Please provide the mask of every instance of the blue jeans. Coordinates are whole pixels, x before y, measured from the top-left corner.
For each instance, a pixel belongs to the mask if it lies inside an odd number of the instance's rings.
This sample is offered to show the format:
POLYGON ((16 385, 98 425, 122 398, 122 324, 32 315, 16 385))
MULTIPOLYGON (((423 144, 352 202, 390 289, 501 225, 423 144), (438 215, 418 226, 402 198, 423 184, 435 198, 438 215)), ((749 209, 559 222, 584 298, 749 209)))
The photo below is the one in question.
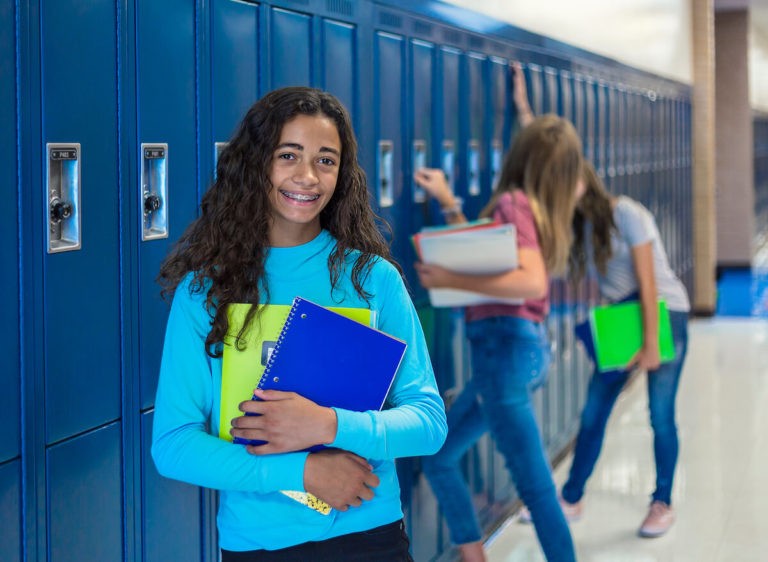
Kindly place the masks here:
MULTIPOLYGON (((687 350, 688 336, 688 313, 670 311, 670 315, 676 355, 675 360, 663 364, 657 369, 647 373, 647 383, 651 426, 654 434, 654 452, 656 468, 656 488, 652 495, 652 502, 657 500, 670 504, 672 487, 679 447, 675 416, 675 402, 680 376, 687 350)), ((609 377, 594 371, 589 385, 586 402, 581 415, 581 423, 574 450, 574 456, 568 479, 562 490, 562 497, 571 504, 579 501, 583 495, 586 483, 593 470, 600 453, 609 416, 616 401, 631 372, 612 372, 609 377)))
POLYGON ((495 317, 467 323, 467 335, 471 345, 473 377, 447 412, 448 436, 441 450, 434 455, 423 459, 424 472, 438 501, 449 528, 451 540, 455 545, 479 541, 482 534, 468 486, 461 472, 459 463, 463 455, 489 429, 498 449, 504 457, 517 491, 530 510, 538 538, 547 559, 551 561, 575 561, 574 547, 567 523, 561 510, 532 403, 532 392, 545 381, 550 358, 549 346, 543 325, 525 319, 512 317, 495 317))

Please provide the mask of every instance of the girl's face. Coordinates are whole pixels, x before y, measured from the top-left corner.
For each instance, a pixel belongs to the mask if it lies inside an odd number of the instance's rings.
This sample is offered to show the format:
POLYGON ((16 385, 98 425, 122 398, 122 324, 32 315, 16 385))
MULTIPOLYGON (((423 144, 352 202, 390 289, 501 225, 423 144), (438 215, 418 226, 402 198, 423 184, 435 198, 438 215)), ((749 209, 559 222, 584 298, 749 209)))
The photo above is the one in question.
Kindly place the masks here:
POLYGON ((314 115, 299 115, 284 124, 278 144, 273 154, 269 175, 271 186, 270 198, 272 211, 272 220, 270 228, 270 245, 278 247, 294 246, 309 242, 321 232, 320 213, 332 198, 336 187, 341 159, 341 141, 334 121, 322 114, 314 115))

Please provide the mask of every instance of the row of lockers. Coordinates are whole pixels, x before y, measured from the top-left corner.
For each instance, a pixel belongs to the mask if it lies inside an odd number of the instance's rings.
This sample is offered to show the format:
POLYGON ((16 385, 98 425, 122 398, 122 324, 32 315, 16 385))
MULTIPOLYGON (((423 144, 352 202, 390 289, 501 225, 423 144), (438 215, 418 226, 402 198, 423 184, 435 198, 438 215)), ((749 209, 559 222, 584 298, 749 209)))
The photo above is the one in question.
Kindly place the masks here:
MULTIPOLYGON (((332 91, 351 109, 374 199, 394 230, 392 245, 405 270, 424 324, 441 389, 449 398, 470 375, 460 312, 431 309, 414 276, 410 234, 439 220, 439 213, 410 179, 414 168, 424 164, 443 168, 473 217, 487 200, 515 126, 508 62, 522 60, 535 112, 557 112, 572 119, 583 136, 585 150, 614 191, 633 195, 656 212, 676 270, 690 281, 690 89, 544 38, 496 24, 494 36, 484 35, 467 13, 435 11, 431 2, 304 0, 249 2, 239 0, 92 2, 85 0, 37 0, 0 6, 0 117, 0 167, 16 172, 4 189, 13 205, 0 206, 0 270, 4 316, 0 334, 7 367, 2 370, 0 404, 6 430, 0 436, 1 560, 216 560, 215 494, 158 477, 148 455, 153 402, 167 311, 154 280, 164 255, 192 218, 214 171, 216 155, 248 107, 265 91, 291 84, 315 85, 332 91)), ((547 387, 536 400, 550 455, 556 456, 573 435, 588 373, 572 335, 572 326, 595 298, 593 283, 576 287, 554 280, 552 313, 547 322, 557 351, 547 387)), ((404 503, 417 561, 432 559, 447 547, 447 537, 416 458, 400 462, 404 503)), ((487 524, 516 496, 490 440, 483 439, 467 458, 465 467, 487 524)))

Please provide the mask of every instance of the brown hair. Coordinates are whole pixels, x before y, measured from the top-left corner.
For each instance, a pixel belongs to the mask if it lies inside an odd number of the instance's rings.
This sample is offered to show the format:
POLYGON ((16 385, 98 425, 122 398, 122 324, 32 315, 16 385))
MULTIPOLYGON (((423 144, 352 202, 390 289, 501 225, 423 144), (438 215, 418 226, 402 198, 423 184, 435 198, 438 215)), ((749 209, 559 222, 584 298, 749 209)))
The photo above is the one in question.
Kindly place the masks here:
POLYGON ((582 172, 581 142, 575 129, 569 121, 554 114, 547 114, 535 118, 531 123, 519 132, 512 146, 506 155, 498 184, 488 204, 481 212, 481 216, 492 216, 498 199, 504 193, 519 189, 525 193, 532 207, 540 240, 542 252, 548 272, 560 275, 566 271, 571 240, 571 223, 575 205, 575 189, 582 172))
POLYGON ((327 260, 331 284, 335 288, 347 260, 354 250, 359 250, 351 270, 351 281, 359 296, 367 301, 371 296, 363 290, 363 283, 378 255, 398 267, 378 226, 389 227, 372 210, 366 177, 357 160, 357 144, 348 113, 339 100, 327 92, 307 87, 291 87, 271 91, 249 109, 218 161, 216 179, 202 199, 200 216, 190 224, 162 265, 158 278, 164 298, 171 297, 187 274, 193 274, 190 289, 198 293, 206 292, 206 306, 212 317, 211 329, 206 339, 206 351, 212 356, 220 356, 220 345, 228 331, 227 305, 231 303, 253 303, 238 337, 245 333, 257 312, 262 289, 268 302, 269 296, 264 262, 269 248, 269 231, 272 213, 269 194, 273 188, 269 179, 270 166, 284 125, 298 115, 322 115, 331 119, 336 126, 341 142, 341 157, 337 184, 332 198, 320 214, 321 227, 329 232, 338 242, 327 260))
POLYGON ((591 163, 585 161, 584 170, 584 177, 586 189, 585 193, 578 203, 573 219, 573 228, 574 242, 571 249, 570 262, 570 273, 572 278, 578 280, 586 274, 586 254, 585 227, 587 222, 591 223, 592 227, 591 241, 593 249, 595 266, 600 273, 605 273, 608 262, 612 255, 611 236, 616 227, 613 216, 612 199, 591 163))

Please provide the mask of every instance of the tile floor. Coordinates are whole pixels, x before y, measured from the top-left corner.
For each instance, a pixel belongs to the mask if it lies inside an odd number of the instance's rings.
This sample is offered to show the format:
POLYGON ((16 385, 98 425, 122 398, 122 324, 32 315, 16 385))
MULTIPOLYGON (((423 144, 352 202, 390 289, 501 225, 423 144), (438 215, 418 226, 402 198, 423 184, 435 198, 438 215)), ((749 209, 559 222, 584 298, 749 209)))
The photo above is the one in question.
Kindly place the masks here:
MULTIPOLYGON (((625 391, 612 414, 602 454, 587 487, 584 517, 571 525, 579 562, 768 562, 768 320, 764 318, 719 318, 691 321, 690 349, 678 396, 678 421, 681 445, 673 499, 677 512, 677 523, 666 536, 655 539, 639 539, 635 532, 644 516, 654 477, 645 385, 641 376, 625 391)), ((532 527, 520 523, 513 517, 485 543, 489 562, 538 562, 543 560, 532 527)), ((558 484, 564 481, 571 460, 567 457, 554 473, 558 484)))

